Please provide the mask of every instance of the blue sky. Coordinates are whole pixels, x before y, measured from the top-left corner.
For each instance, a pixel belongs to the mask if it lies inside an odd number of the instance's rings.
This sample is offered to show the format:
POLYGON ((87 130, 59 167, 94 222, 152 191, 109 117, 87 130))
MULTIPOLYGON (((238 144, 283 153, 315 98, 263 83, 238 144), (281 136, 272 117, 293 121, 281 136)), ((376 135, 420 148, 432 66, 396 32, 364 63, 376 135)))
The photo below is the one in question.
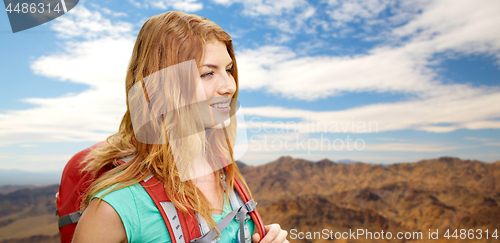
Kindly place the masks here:
POLYGON ((6 13, 0 13, 0 67, 2 71, 0 97, 0 169, 18 169, 34 171, 61 170, 73 154, 115 133, 126 108, 124 87, 125 73, 135 39, 142 25, 150 16, 172 10, 178 10, 203 16, 217 23, 232 36, 240 74, 240 99, 247 132, 246 152, 239 160, 254 165, 263 164, 284 155, 315 161, 327 158, 335 161, 344 159, 385 164, 449 156, 491 162, 500 160, 500 33, 500 1, 439 0, 433 1, 353 0, 306 1, 220 0, 205 1, 191 0, 152 0, 102 1, 86 0, 64 15, 46 24, 13 34, 6 13))

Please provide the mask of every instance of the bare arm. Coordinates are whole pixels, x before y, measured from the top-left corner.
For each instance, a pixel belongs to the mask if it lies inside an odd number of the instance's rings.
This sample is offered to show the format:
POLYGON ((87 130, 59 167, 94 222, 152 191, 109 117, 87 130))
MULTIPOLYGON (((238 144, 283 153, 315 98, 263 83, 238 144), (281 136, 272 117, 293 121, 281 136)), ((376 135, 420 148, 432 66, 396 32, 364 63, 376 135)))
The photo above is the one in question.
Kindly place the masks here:
POLYGON ((76 228, 73 240, 74 243, 96 242, 107 242, 118 243, 127 242, 127 237, 126 232, 120 217, 113 207, 103 200, 98 203, 99 199, 93 199, 82 215, 76 228))

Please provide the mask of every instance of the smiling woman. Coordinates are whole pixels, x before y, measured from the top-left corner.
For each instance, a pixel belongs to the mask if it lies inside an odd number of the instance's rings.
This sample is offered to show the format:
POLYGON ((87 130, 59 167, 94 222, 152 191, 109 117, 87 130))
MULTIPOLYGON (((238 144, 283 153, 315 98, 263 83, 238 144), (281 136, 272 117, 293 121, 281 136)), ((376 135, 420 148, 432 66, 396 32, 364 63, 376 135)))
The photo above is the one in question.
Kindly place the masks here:
POLYGON ((236 61, 230 36, 216 24, 205 18, 180 12, 167 12, 149 18, 141 28, 134 47, 126 78, 127 104, 128 109, 123 118, 118 132, 91 150, 82 163, 85 172, 96 173, 104 168, 113 168, 103 174, 92 183, 82 203, 83 214, 74 234, 74 242, 284 242, 287 234, 278 224, 263 225, 245 181, 233 160, 233 151, 236 135, 236 119, 234 114, 237 107, 238 81, 236 61))
POLYGON ((204 104, 203 97, 207 98, 210 105, 210 110, 202 108, 200 109, 205 127, 211 127, 220 128, 229 126, 230 121, 229 117, 230 107, 229 105, 232 101, 231 97, 236 93, 236 81, 232 74, 233 70, 233 61, 227 51, 226 45, 221 42, 214 42, 212 43, 208 43, 205 48, 205 58, 202 67, 201 83, 204 85, 198 85, 197 94, 199 105, 204 104), (208 120, 211 116, 206 111, 213 111, 214 120, 208 120))

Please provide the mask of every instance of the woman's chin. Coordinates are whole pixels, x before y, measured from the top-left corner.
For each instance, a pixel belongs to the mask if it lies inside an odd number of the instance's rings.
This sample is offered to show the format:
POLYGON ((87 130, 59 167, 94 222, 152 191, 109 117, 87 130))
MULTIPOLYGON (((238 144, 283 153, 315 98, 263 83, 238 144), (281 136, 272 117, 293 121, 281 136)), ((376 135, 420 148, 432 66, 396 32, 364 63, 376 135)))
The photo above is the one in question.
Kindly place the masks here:
POLYGON ((221 129, 225 127, 228 127, 230 124, 230 119, 225 120, 223 123, 218 123, 218 124, 212 127, 212 128, 217 129, 221 129))

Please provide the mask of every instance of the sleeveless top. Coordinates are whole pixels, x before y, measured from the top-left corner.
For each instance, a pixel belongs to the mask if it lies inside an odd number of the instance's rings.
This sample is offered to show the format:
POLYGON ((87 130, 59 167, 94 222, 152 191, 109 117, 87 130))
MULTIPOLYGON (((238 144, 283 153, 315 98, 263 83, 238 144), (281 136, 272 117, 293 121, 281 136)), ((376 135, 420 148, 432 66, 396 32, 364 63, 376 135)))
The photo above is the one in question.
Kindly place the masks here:
MULTIPOLYGON (((171 243, 170 235, 159 211, 154 202, 143 187, 139 184, 135 184, 114 191, 102 197, 102 196, 108 189, 102 191, 98 194, 94 195, 92 199, 101 197, 105 201, 113 207, 120 217, 124 226, 126 233, 128 242, 158 242, 171 243)), ((237 234, 240 227, 239 223, 234 218, 229 225, 221 232, 220 242, 236 243, 239 242, 237 234)), ((233 210, 231 205, 226 205, 226 199, 224 201, 223 211, 221 215, 216 214, 212 214, 214 221, 218 224, 227 214, 233 210)), ((246 222, 251 233, 255 230, 255 225, 252 218, 246 222)))

